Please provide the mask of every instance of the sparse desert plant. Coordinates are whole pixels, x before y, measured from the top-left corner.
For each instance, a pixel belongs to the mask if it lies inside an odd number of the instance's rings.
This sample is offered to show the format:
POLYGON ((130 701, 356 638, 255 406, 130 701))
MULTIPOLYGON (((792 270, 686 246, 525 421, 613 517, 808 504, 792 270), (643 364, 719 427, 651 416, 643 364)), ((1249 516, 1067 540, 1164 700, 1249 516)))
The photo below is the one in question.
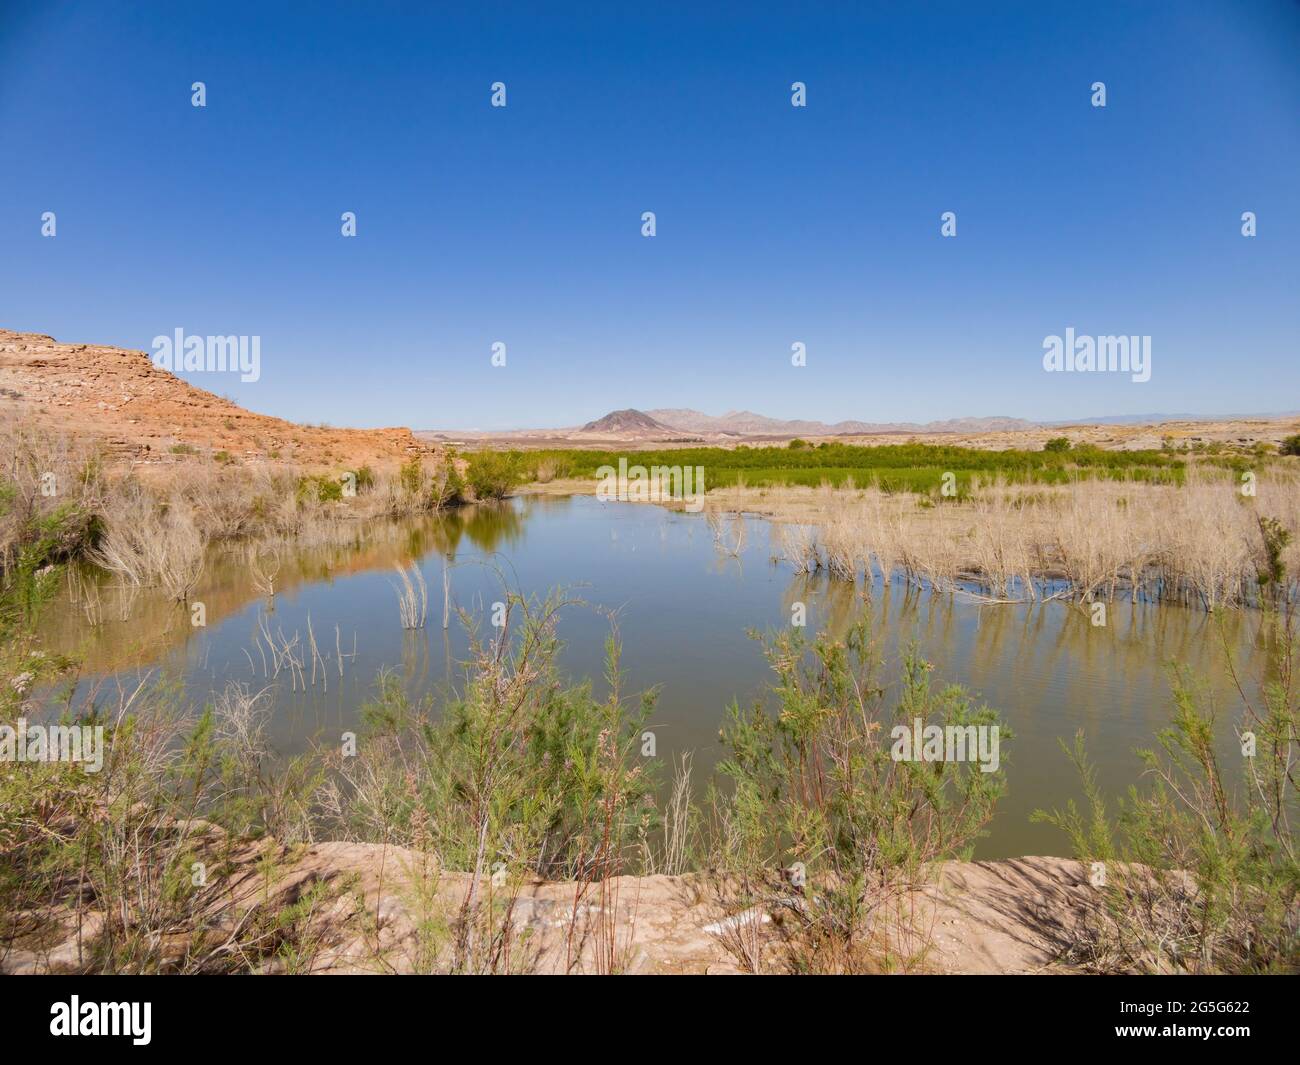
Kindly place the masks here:
POLYGON ((103 530, 100 514, 107 486, 99 452, 64 434, 48 431, 20 421, 0 420, 0 527, 0 579, 80 557, 96 543, 103 530))
POLYGON ((920 966, 925 950, 917 929, 908 929, 918 949, 902 958, 879 936, 882 922, 895 923, 898 894, 920 882, 936 859, 966 855, 980 834, 1004 785, 1000 767, 989 773, 972 760, 924 762, 895 759, 891 725, 911 727, 917 718, 930 725, 963 730, 995 727, 997 716, 954 685, 936 690, 930 682, 928 665, 913 655, 906 660, 897 704, 888 705, 866 623, 855 623, 841 642, 822 633, 811 645, 799 634, 780 634, 766 641, 766 653, 777 678, 778 715, 760 706, 748 713, 733 705, 723 737, 730 754, 718 769, 734 784, 731 795, 715 800, 720 834, 716 865, 729 879, 728 910, 739 916, 756 908, 782 916, 774 945, 780 967, 794 971, 873 971, 920 966))
POLYGON ((417 498, 423 495, 426 476, 420 456, 416 455, 408 459, 400 468, 398 475, 398 484, 408 497, 417 498))
MULTIPOLYGON (((309 924, 293 921, 292 901, 248 892, 237 907, 222 873, 238 855, 256 846, 247 835, 230 835, 219 826, 226 816, 233 827, 252 828, 249 811, 266 808, 260 780, 247 778, 244 770, 265 757, 256 728, 233 732, 218 726, 219 710, 192 717, 176 702, 174 686, 147 682, 113 693, 96 689, 86 701, 89 713, 77 724, 104 729, 102 769, 91 774, 76 764, 30 761, 0 774, 0 806, 6 811, 0 838, 0 959, 19 949, 39 958, 42 943, 66 937, 75 949, 60 963, 74 973, 252 972, 292 945, 299 958, 312 952, 309 924)), ((284 810, 292 817, 303 808, 288 794, 293 775, 282 775, 276 787, 284 810)), ((280 848, 269 844, 263 850, 262 872, 271 880, 280 848)), ((245 705, 247 695, 230 695, 230 706, 245 705)), ((273 827, 288 831, 288 820, 273 827)))
POLYGON ((696 867, 702 842, 698 810, 693 800, 692 790, 693 755, 689 752, 682 752, 675 765, 672 786, 665 803, 663 819, 663 837, 662 852, 658 858, 652 857, 643 863, 645 870, 670 875, 684 875, 696 867))

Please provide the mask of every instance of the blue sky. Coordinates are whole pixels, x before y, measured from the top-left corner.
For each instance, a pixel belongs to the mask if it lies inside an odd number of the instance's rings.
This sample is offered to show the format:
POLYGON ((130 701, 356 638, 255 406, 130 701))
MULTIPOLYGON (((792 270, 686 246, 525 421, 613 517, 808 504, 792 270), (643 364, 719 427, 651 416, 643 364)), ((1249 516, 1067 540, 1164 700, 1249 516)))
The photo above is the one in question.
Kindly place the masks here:
POLYGON ((576 424, 619 407, 747 408, 775 416, 887 421, 1004 414, 1044 420, 1125 413, 1270 411, 1300 408, 1300 6, 1292 0, 1228 3, 729 5, 352 5, 0 3, 0 326, 146 350, 156 334, 248 334, 262 337, 262 378, 252 383, 197 373, 189 379, 261 412, 329 424, 473 428, 576 424), (1042 339, 1070 327, 1082 334, 1151 334, 1152 378, 1044 373, 1042 339), (357 212, 358 237, 340 236, 341 212, 357 212), (940 237, 941 212, 957 212, 958 236, 940 237), (1257 213, 1259 236, 1240 235, 1242 211, 1257 213), (793 81, 807 83, 808 107, 790 106, 793 81), (506 83, 508 107, 490 107, 492 82, 506 83), (656 212, 658 235, 641 237, 641 212, 656 212), (207 107, 192 108, 190 84, 206 82, 207 107), (1090 106, 1092 82, 1107 84, 1107 107, 1090 106), (790 366, 792 342, 807 344, 807 366, 790 366), (57 213, 57 237, 41 237, 44 211, 57 213), (490 365, 492 342, 507 344, 506 367, 490 365))

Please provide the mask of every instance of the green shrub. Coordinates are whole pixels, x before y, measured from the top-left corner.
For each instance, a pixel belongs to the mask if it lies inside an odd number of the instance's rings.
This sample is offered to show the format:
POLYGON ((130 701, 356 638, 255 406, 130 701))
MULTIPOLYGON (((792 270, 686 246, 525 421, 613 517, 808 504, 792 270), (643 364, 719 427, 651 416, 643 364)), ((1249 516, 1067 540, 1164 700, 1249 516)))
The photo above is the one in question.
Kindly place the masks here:
POLYGON ((978 706, 960 686, 932 687, 927 663, 909 653, 897 702, 890 705, 879 677, 880 663, 864 620, 853 625, 843 641, 822 633, 810 646, 802 635, 783 633, 766 641, 765 653, 777 677, 778 714, 759 707, 746 714, 733 704, 722 738, 729 753, 718 769, 734 783, 732 794, 720 802, 720 865, 741 887, 732 905, 743 909, 790 890, 772 878, 773 870, 798 864, 806 881, 797 920, 790 921, 785 966, 797 971, 865 971, 908 962, 879 956, 870 942, 869 913, 893 892, 925 875, 926 866, 937 859, 968 856, 1005 784, 1001 768, 985 773, 975 761, 896 761, 892 729, 921 719, 926 725, 991 727, 999 721, 994 711, 978 706))
POLYGON ((1279 449, 1279 453, 1283 455, 1294 456, 1300 456, 1300 434, 1285 437, 1279 449))
MULTIPOLYGON (((1157 450, 1109 451, 1093 446, 1074 446, 1069 451, 1012 449, 998 451, 954 446, 916 443, 870 446, 823 440, 814 446, 694 447, 637 451, 637 462, 645 466, 703 466, 711 488, 740 483, 756 487, 778 484, 817 486, 823 483, 842 486, 850 479, 859 487, 876 483, 884 490, 927 494, 940 486, 944 472, 956 472, 960 484, 967 484, 976 473, 985 484, 994 476, 1014 484, 1062 484, 1081 476, 1177 484, 1183 480, 1185 457, 1157 450)), ((559 477, 594 478, 599 467, 616 466, 623 452, 585 449, 551 449, 527 453, 530 470, 552 465, 559 477)))
POLYGON ((425 481, 425 474, 420 456, 413 456, 400 467, 398 477, 399 483, 405 493, 409 496, 418 496, 422 494, 425 481))
POLYGON ((471 874, 452 968, 479 971, 474 939, 498 934, 482 926, 492 920, 489 882, 495 868, 516 884, 532 876, 592 881, 634 870, 658 821, 651 801, 655 786, 655 763, 640 757, 640 736, 655 702, 652 692, 635 701, 623 699, 617 640, 607 642, 608 696, 597 701, 588 683, 567 687, 557 671, 561 645, 555 630, 563 601, 554 595, 542 603, 509 594, 502 634, 482 642, 472 628, 465 692, 438 709, 430 696, 414 704, 398 676, 381 675, 376 696, 361 712, 366 739, 356 757, 343 760, 332 822, 325 826, 331 837, 403 843, 437 855, 443 866, 471 874))
POLYGON ((343 498, 341 481, 337 478, 329 475, 307 475, 299 478, 297 489, 297 497, 300 501, 313 500, 321 502, 341 502, 343 498))
POLYGON ((522 455, 518 452, 481 451, 468 455, 465 479, 475 498, 481 500, 500 500, 527 479, 522 455))
POLYGON ((1043 451, 1055 453, 1071 451, 1072 444, 1069 438, 1065 437, 1056 437, 1048 440, 1044 445, 1043 451))

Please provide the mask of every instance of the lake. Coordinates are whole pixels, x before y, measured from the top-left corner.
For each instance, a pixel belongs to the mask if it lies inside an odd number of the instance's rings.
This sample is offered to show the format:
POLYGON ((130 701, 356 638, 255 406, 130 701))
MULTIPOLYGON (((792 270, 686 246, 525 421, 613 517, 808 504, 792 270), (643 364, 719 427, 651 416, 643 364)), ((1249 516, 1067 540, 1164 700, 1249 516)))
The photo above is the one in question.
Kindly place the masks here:
POLYGON ((1030 605, 982 605, 972 597, 933 594, 896 581, 865 586, 797 575, 781 561, 768 522, 746 518, 748 536, 738 558, 719 554, 703 515, 584 497, 526 496, 500 504, 354 530, 346 542, 292 548, 281 555, 273 603, 258 591, 243 551, 214 547, 195 597, 205 605, 206 625, 192 626, 190 609, 144 592, 124 623, 109 584, 100 587, 98 626, 67 597, 48 612, 41 631, 48 647, 82 656, 81 696, 95 683, 130 684, 151 670, 182 678, 188 696, 199 705, 231 680, 273 690, 272 743, 284 755, 357 726, 357 711, 383 668, 397 673, 413 695, 444 692, 461 679, 468 640, 454 612, 449 630, 442 629, 444 559, 448 564, 451 603, 488 623, 493 602, 504 599, 503 586, 537 597, 557 588, 582 601, 562 615, 563 667, 573 678, 594 677, 597 695, 603 691, 604 642, 616 617, 629 693, 658 685, 660 695, 652 724, 659 755, 670 766, 680 751, 695 751, 695 785, 702 790, 722 752, 718 736, 727 704, 767 698, 772 678, 759 646, 747 633, 790 625, 792 603, 805 602, 809 635, 826 625, 839 632, 861 611, 868 610, 892 681, 901 656, 913 642, 935 668, 935 679, 963 684, 1000 713, 1015 737, 1001 746, 1009 786, 976 857, 1067 853, 1068 843, 1054 827, 1030 823, 1031 811, 1080 797, 1078 782, 1059 745, 1082 729, 1103 790, 1117 796, 1140 777, 1135 748, 1151 745, 1170 717, 1170 663, 1191 667, 1220 706, 1222 751, 1231 765, 1236 747, 1231 728, 1239 702, 1225 669, 1224 639, 1247 676, 1260 675, 1259 617, 1245 612, 1220 619, 1176 606, 1113 603, 1106 627, 1094 627, 1087 613, 1062 601, 1030 605), (414 632, 400 627, 393 565, 416 560, 430 588, 428 625, 414 632), (321 654, 313 680, 310 651, 303 651, 304 682, 267 678, 266 635, 308 646, 309 628, 321 654))

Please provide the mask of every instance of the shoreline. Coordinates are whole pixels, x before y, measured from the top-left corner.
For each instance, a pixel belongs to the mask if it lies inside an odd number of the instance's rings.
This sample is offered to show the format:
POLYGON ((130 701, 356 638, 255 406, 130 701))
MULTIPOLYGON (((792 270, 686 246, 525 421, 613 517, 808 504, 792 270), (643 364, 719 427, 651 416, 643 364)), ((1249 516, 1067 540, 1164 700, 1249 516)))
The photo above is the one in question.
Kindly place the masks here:
MULTIPOLYGON (((615 876, 606 881, 546 881, 532 878, 496 887, 494 903, 521 943, 519 971, 555 974, 609 972, 609 960, 601 945, 614 942, 614 971, 645 975, 738 975, 754 971, 735 939, 740 931, 778 952, 783 924, 799 900, 773 898, 769 905, 740 908, 722 901, 726 883, 705 873, 679 875, 615 876)), ((217 927, 238 924, 259 907, 286 908, 319 884, 330 887, 305 936, 319 947, 302 972, 313 974, 406 974, 440 969, 444 959, 423 940, 431 923, 450 928, 465 897, 471 873, 439 871, 429 855, 398 845, 331 841, 288 847, 266 840, 241 842, 227 877, 231 886, 224 906, 208 916, 217 927), (273 854, 274 873, 268 877, 259 868, 273 854)), ((1026 855, 1010 859, 939 862, 928 879, 891 898, 882 911, 880 929, 900 962, 897 971, 954 974, 1079 973, 1062 958, 1082 916, 1098 905, 1102 895, 1088 883, 1086 867, 1074 859, 1026 855)), ((43 975, 81 971, 103 915, 64 910, 40 947, 15 948, 0 961, 0 974, 43 975)), ((225 839, 223 832, 203 823, 196 832, 225 839)), ((261 972, 284 971, 273 960, 261 972)))

